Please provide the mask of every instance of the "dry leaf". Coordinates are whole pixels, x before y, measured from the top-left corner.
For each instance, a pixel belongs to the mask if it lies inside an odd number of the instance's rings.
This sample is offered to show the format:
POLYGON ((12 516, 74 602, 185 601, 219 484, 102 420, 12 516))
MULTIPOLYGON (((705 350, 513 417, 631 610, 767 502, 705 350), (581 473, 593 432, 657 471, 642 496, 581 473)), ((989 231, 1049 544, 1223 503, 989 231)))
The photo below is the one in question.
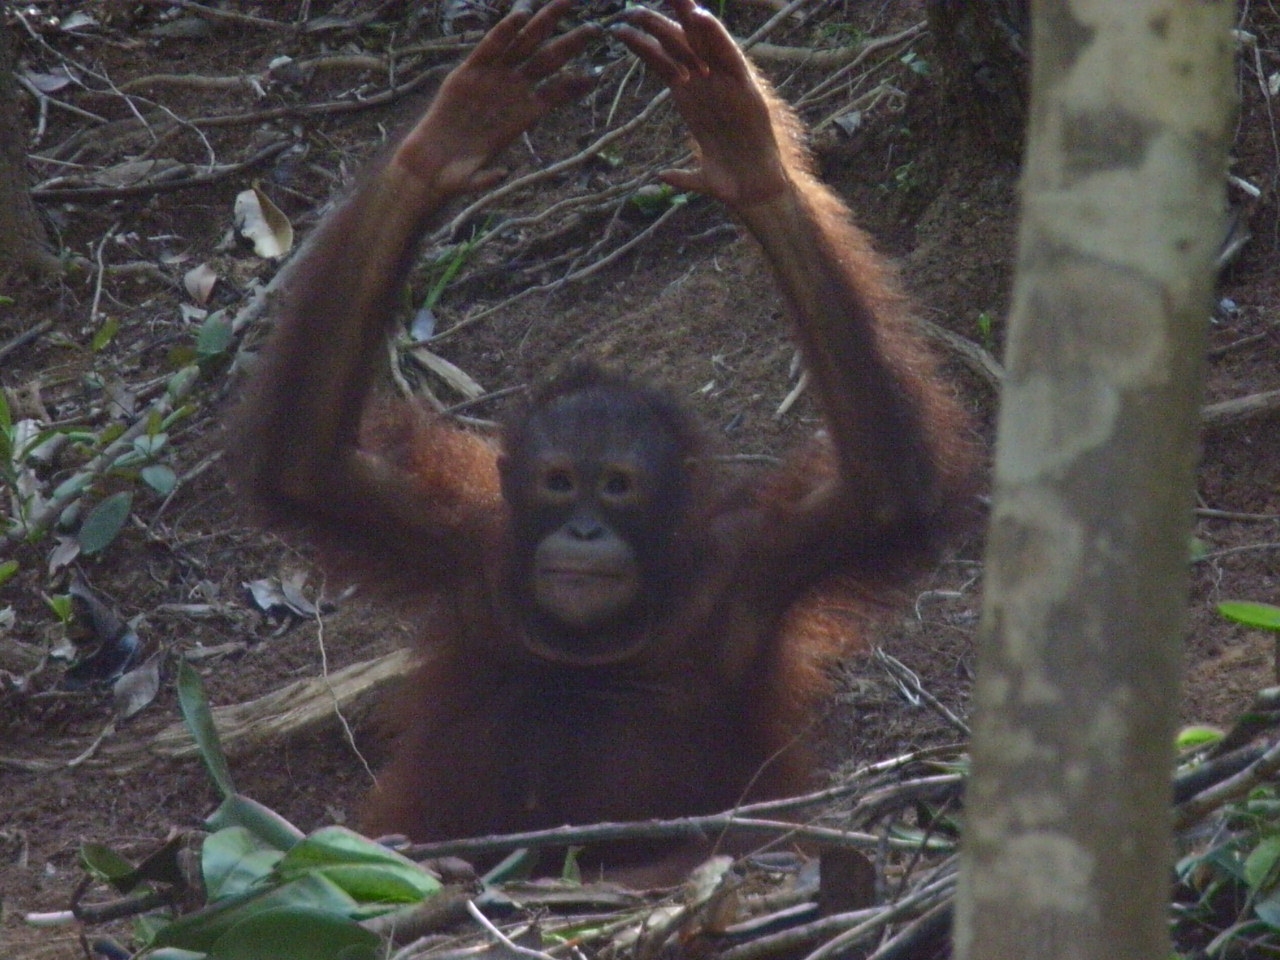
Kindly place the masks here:
POLYGON ((127 719, 140 711, 153 701, 159 691, 160 681, 159 658, 154 656, 137 668, 119 677, 113 685, 113 704, 118 719, 127 719))
POLYGON ((451 362, 425 348, 415 348, 411 353, 414 360, 443 380, 466 399, 474 399, 484 395, 485 390, 475 379, 451 362))
POLYGON ((183 278, 184 285, 189 295, 198 303, 203 304, 207 303, 218 278, 217 273, 205 262, 187 271, 183 278))
POLYGON ((256 186, 238 194, 235 201, 234 212, 236 228, 240 235, 253 242, 255 253, 262 258, 278 258, 289 252, 293 243, 293 229, 286 215, 256 186))

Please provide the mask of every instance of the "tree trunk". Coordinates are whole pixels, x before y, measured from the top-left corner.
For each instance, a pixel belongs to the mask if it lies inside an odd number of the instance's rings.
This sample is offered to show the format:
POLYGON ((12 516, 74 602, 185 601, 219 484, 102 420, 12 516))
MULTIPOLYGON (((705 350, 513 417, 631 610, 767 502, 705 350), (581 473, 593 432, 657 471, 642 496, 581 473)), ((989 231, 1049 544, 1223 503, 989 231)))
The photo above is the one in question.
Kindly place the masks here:
POLYGON ((59 269, 59 262, 47 248, 46 235, 30 197, 26 166, 26 125, 18 100, 18 86, 14 78, 16 55, 5 21, 6 3, 0 0, 0 282, 6 282, 16 274, 32 272, 46 273, 59 269))
POLYGON ((962 879, 957 903, 956 948, 960 959, 1153 960, 1169 956, 1167 916, 1172 857, 1170 787, 1187 588, 1188 548, 1205 332, 1210 311, 1214 258, 1224 227, 1226 158, 1232 129, 1232 4, 1224 0, 1038 0, 1033 6, 1033 83, 1018 266, 1000 417, 977 684, 962 879))
POLYGON ((1026 51, 1029 38, 1029 0, 928 0, 926 5, 928 24, 934 37, 939 81, 946 111, 955 122, 950 127, 967 136, 979 136, 995 152, 1014 159, 1021 155, 1025 125, 1028 76, 1026 51))

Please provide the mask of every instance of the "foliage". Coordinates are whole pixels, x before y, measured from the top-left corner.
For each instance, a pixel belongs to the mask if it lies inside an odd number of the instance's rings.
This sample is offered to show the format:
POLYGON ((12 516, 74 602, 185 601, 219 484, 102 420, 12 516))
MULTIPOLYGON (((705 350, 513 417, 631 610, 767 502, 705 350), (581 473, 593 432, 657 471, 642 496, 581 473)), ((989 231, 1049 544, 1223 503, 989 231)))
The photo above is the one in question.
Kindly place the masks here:
POLYGON ((976 324, 983 348, 990 352, 995 349, 995 337, 994 333, 995 319, 991 311, 983 311, 977 317, 976 324))
MULTIPOLYGON (((54 526, 76 531, 77 552, 90 557, 106 550, 122 530, 134 506, 133 484, 143 484, 162 497, 176 490, 178 477, 169 461, 171 428, 194 411, 183 400, 196 383, 201 368, 185 363, 168 377, 163 394, 129 426, 114 418, 95 430, 69 426, 40 429, 35 420, 16 420, 4 393, 0 391, 0 478, 9 495, 7 537, 38 541, 54 526), (81 504, 101 498, 86 510, 81 504)), ((201 328, 190 360, 201 364, 227 359, 231 327, 211 328, 208 322, 201 328)), ((95 331, 85 352, 95 356, 111 343, 119 329, 118 322, 108 318, 95 331)), ((105 378, 92 371, 84 378, 87 388, 105 391, 105 378)))
POLYGON ((928 76, 932 70, 930 63, 919 55, 916 51, 913 50, 908 52, 899 58, 901 63, 913 72, 921 76, 928 76))
MULTIPOLYGON (((210 831, 200 846, 200 870, 207 901, 202 908, 172 919, 144 917, 137 927, 147 956, 156 960, 237 960, 370 960, 379 954, 380 938, 359 924, 362 920, 421 902, 441 890, 440 882, 416 863, 343 827, 325 827, 306 835, 273 811, 236 792, 199 676, 188 663, 180 667, 178 684, 181 709, 203 759, 225 800, 205 823, 210 831)), ((102 844, 86 844, 81 859, 92 874, 126 892, 158 878, 102 844)))
POLYGON ((428 290, 422 305, 422 309, 431 310, 438 304, 445 291, 469 260, 489 230, 489 225, 487 221, 481 228, 474 230, 471 237, 464 241, 447 246, 431 259, 427 265, 428 290))
MULTIPOLYGON (((1184 856, 1177 866, 1178 887, 1174 906, 1182 941, 1207 940, 1202 953, 1208 958, 1280 957, 1280 791, 1273 784, 1254 789, 1244 801, 1228 806, 1211 841, 1202 849, 1184 856)), ((1218 612, 1226 618, 1253 628, 1280 632, 1280 607, 1265 603, 1226 600, 1217 605, 1218 612)), ((1197 748, 1214 742, 1210 731, 1191 727, 1179 738, 1179 748, 1197 748)))
POLYGON ((1205 849, 1181 858, 1176 868, 1178 889, 1174 907, 1180 942, 1208 939, 1202 954, 1208 958, 1253 957, 1280 957, 1280 794, 1273 785, 1254 790, 1246 800, 1229 808, 1221 829, 1205 849))
POLYGON ((1250 627, 1280 632, 1280 606, 1265 603, 1240 601, 1225 601, 1218 604, 1218 612, 1226 618, 1250 627))

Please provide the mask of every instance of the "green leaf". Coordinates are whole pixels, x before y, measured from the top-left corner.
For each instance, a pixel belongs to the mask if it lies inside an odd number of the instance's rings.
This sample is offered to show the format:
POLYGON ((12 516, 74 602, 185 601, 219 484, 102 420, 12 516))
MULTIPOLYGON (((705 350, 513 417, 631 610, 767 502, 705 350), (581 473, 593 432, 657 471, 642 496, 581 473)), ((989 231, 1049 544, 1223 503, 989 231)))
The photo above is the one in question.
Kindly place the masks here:
POLYGON ((245 827, 228 827, 212 834, 204 840, 201 851, 202 873, 210 902, 242 895, 264 884, 283 855, 281 850, 268 848, 245 827))
POLYGON ((13 427, 11 412, 8 403, 7 397, 4 391, 0 389, 0 430, 6 434, 10 433, 13 427))
POLYGON ((584 847, 580 846, 571 846, 567 848, 561 870, 561 879, 577 884, 582 884, 582 874, 579 862, 579 857, 584 847))
POLYGON ((158 433, 145 435, 135 438, 132 445, 137 452, 149 458, 154 458, 163 450, 168 440, 168 433, 159 432, 158 433))
MULTIPOLYGON (((289 883, 222 900, 178 919, 160 931, 153 942, 154 946, 174 946, 214 953, 218 960, 227 960, 214 949, 220 938, 237 925, 253 917, 282 908, 307 909, 320 914, 345 918, 359 911, 358 905, 335 885, 321 876, 309 875, 289 883)), ((270 954, 259 954, 259 960, 265 960, 270 954)))
POLYGON ((159 494, 166 495, 172 492, 176 486, 177 477, 172 468, 165 464, 153 464, 141 469, 140 476, 144 482, 159 494))
POLYGON ((1277 866, 1280 861, 1280 835, 1271 835, 1263 838, 1245 860, 1244 871, 1245 882, 1251 890, 1260 891, 1270 882, 1274 885, 1277 866))
POLYGON ((97 877, 106 881, 118 880, 133 873, 135 868, 128 860, 107 846, 97 843, 83 843, 80 849, 80 857, 86 868, 97 877))
POLYGON ((117 333, 120 325, 118 319, 114 317, 108 317, 100 326, 93 336, 90 346, 91 352, 97 353, 110 343, 117 333))
POLYGON ((1180 751, 1188 751, 1216 743, 1222 740, 1224 735, 1223 731, 1217 728, 1206 726, 1188 726, 1179 731, 1176 738, 1176 748, 1180 751))
POLYGON ((179 667, 177 683, 179 703, 183 717, 196 742, 199 751, 214 782, 224 797, 229 797, 236 793, 212 717, 208 702, 199 673, 188 662, 182 661, 179 667))
POLYGON ((165 355, 165 363, 169 368, 181 370, 198 361, 197 352, 194 345, 180 344, 172 347, 165 355))
POLYGON ((145 463, 148 458, 134 450, 128 450, 115 459, 111 466, 112 474, 116 476, 135 478, 135 473, 130 469, 140 464, 145 463))
POLYGON ((170 378, 166 386, 166 393, 171 401, 177 400, 190 391, 200 374, 199 367, 193 364, 189 364, 176 371, 170 378))
POLYGON ((219 807, 206 821, 206 826, 211 830, 219 830, 229 827, 241 827, 251 832, 262 844, 277 850, 288 851, 305 838, 305 834, 288 820, 264 805, 241 794, 233 794, 225 799, 219 807))
POLYGON ((0 561, 0 586, 2 586, 7 582, 15 575, 19 568, 19 563, 15 560, 0 561))
POLYGON ((174 424, 195 412, 195 406, 191 404, 184 404, 171 412, 160 420, 159 430, 167 430, 174 424))
POLYGON ((343 827, 332 826, 319 829, 292 848, 276 867, 277 874, 284 879, 315 873, 325 876, 360 902, 382 903, 416 902, 440 890, 440 882, 415 863, 400 854, 343 827))
POLYGON ((220 960, 372 960, 379 952, 381 939, 352 920, 314 909, 287 907, 257 913, 238 924, 217 940, 210 952, 220 960))
POLYGON ((1264 898, 1254 903, 1254 910, 1255 915, 1274 931, 1280 931, 1280 889, 1272 891, 1264 898))
POLYGON ((63 624, 70 621, 72 610, 72 601, 69 594, 57 594, 59 595, 45 596, 46 603, 63 624))
POLYGON ((77 473, 57 486, 52 495, 54 499, 77 496, 90 486, 93 478, 87 474, 77 473))
POLYGON ((126 491, 108 497, 96 505, 82 523, 78 536, 78 540, 83 554, 92 555, 99 553, 109 545, 121 531, 131 509, 133 494, 126 491))
POLYGON ((220 312, 209 316, 201 326, 197 336, 196 351, 198 359, 205 360, 220 356, 226 352, 232 341, 233 332, 231 322, 224 317, 220 312))
POLYGON ((375 913, 383 912, 392 905, 418 903, 438 892, 440 884, 420 867, 383 864, 336 864, 311 869, 307 874, 321 876, 329 880, 361 904, 373 904, 381 906, 375 913))
POLYGON ((1225 601, 1217 605, 1218 612, 1226 618, 1254 628, 1280 631, 1280 606, 1265 603, 1238 601, 1225 601))
POLYGON ((318 829, 294 847, 280 867, 281 874, 308 869, 313 866, 340 863, 367 863, 404 864, 420 869, 414 862, 385 846, 344 827, 329 826, 318 829))
POLYGON ((898 824, 894 824, 890 830, 890 836, 896 839, 908 841, 915 844, 922 845, 924 849, 949 851, 955 849, 955 841, 947 837, 938 835, 934 832, 898 824))

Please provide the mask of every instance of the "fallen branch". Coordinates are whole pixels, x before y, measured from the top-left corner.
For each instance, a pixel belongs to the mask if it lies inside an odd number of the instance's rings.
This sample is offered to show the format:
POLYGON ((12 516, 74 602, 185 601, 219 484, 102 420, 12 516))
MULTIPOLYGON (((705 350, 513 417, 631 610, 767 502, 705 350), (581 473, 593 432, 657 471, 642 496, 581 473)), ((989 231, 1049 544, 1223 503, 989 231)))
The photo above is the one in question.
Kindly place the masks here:
POLYGON ((1265 417, 1280 411, 1280 389, 1252 394, 1207 405, 1202 410, 1202 421, 1206 428, 1213 429, 1237 425, 1265 417))
MULTIPOLYGON (((383 689, 410 671, 410 654, 403 649, 372 660, 360 662, 328 675, 297 681, 245 703, 214 707, 212 713, 224 751, 232 758, 337 723, 337 712, 358 713, 370 708, 383 689)), ((141 768, 157 759, 180 759, 197 757, 197 748, 184 722, 165 727, 147 742, 125 741, 108 744, 88 766, 108 766, 113 773, 124 774, 141 768)))

